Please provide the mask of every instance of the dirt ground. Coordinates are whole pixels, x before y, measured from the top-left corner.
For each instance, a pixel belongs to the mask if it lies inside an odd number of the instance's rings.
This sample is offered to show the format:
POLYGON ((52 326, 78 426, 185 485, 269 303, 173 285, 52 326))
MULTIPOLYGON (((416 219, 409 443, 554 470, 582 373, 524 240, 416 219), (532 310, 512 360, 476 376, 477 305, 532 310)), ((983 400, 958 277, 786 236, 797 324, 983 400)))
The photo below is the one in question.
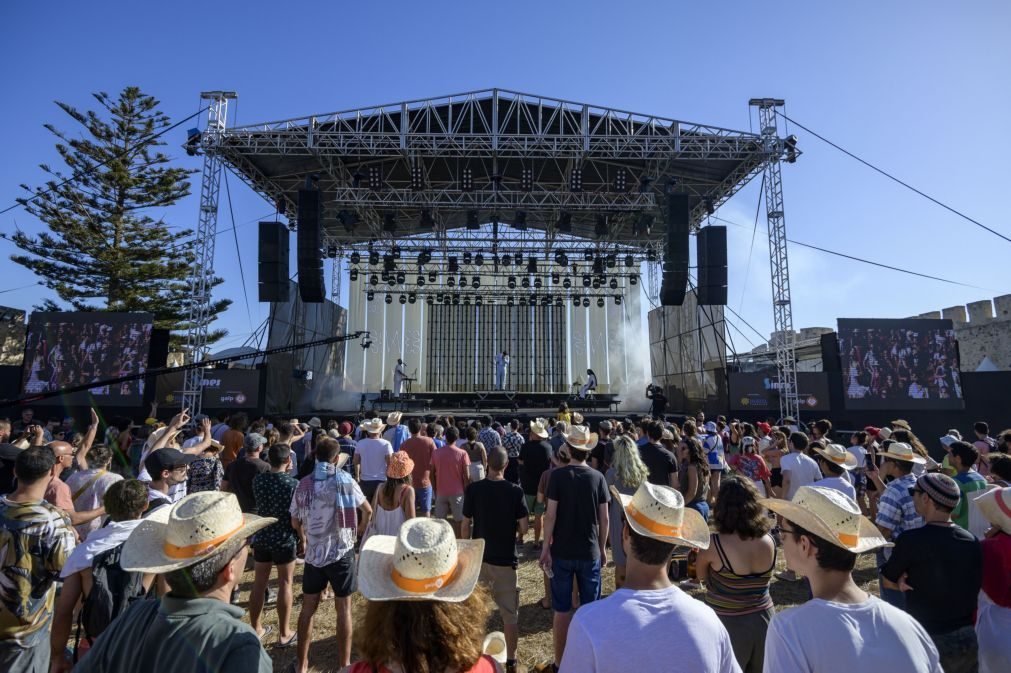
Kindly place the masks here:
MULTIPOLYGON (((541 608, 538 602, 543 595, 543 574, 537 564, 537 552, 528 543, 520 548, 521 556, 518 571, 521 604, 519 617, 520 635, 518 654, 520 661, 529 667, 552 658, 552 612, 541 608)), ((336 672, 335 617, 333 601, 321 604, 314 622, 314 641, 310 651, 310 670, 322 673, 336 672)), ((785 582, 774 579, 771 586, 771 593, 778 611, 806 601, 805 584, 785 582)), ((274 661, 274 672, 283 672, 294 658, 296 649, 279 650, 271 647, 277 638, 277 613, 273 606, 266 606, 264 614, 264 624, 274 625, 274 632, 268 636, 267 650, 274 661)), ((878 594, 874 554, 864 554, 858 560, 855 577, 859 585, 869 593, 878 594)), ((292 629, 296 627, 301 604, 301 582, 302 566, 298 565, 296 570, 292 629)), ((247 605, 253 574, 250 570, 244 575, 240 599, 243 606, 247 605)), ((603 570, 605 596, 613 591, 613 565, 603 570)), ((502 622, 494 610, 487 626, 488 632, 502 629, 502 622)), ((363 609, 365 601, 358 593, 352 598, 357 622, 359 610, 363 609)), ((786 568, 781 549, 778 558, 778 569, 786 568)), ((704 591, 696 590, 688 592, 700 599, 704 591)), ((272 586, 276 586, 276 579, 272 577, 272 586)))

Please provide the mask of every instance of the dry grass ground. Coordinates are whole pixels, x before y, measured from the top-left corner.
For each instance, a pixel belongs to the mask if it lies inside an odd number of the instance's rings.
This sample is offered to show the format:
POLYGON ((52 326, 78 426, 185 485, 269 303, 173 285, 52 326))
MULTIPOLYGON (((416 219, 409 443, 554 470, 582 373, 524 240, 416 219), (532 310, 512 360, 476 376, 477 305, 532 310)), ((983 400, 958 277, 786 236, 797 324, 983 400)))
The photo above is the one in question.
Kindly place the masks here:
MULTIPOLYGON (((518 573, 521 590, 519 659, 530 667, 552 657, 552 611, 540 608, 539 601, 543 594, 543 575, 537 564, 537 552, 528 545, 521 547, 521 560, 518 573)), ((310 651, 310 670, 322 672, 336 671, 335 618, 333 601, 320 605, 314 624, 314 643, 310 651)), ((779 581, 774 579, 770 589, 777 611, 806 601, 805 584, 779 581)), ((273 606, 265 608, 264 623, 274 626, 274 631, 268 638, 268 651, 273 659, 275 672, 284 671, 295 656, 295 649, 279 650, 269 647, 277 638, 277 613, 273 606)), ((864 590, 877 595, 877 578, 873 554, 866 554, 859 557, 855 574, 857 582, 864 590)), ((301 604, 301 566, 297 566, 295 582, 295 602, 292 619, 292 629, 296 626, 301 604)), ((244 607, 247 603, 254 573, 246 572, 242 586, 241 602, 244 607)), ((604 596, 613 591, 613 567, 605 567, 604 572, 604 596)), ((501 630, 502 624, 497 612, 493 612, 486 631, 501 630)), ((359 611, 364 609, 365 600, 357 594, 352 598, 357 624, 359 611)), ((778 569, 786 568, 781 552, 778 558, 778 569)), ((696 598, 702 598, 703 591, 691 591, 696 598)))

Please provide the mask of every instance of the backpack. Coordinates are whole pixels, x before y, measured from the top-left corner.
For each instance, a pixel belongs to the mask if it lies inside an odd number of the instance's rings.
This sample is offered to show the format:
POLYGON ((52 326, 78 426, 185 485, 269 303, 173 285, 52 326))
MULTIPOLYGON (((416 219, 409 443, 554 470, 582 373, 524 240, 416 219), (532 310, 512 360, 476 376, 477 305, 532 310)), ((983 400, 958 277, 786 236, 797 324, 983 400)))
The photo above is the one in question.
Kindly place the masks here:
POLYGON ((84 599, 79 619, 87 637, 93 640, 99 636, 119 614, 123 612, 136 600, 143 597, 146 592, 143 586, 143 573, 124 571, 120 565, 122 544, 94 556, 92 564, 92 573, 93 579, 91 591, 84 599))

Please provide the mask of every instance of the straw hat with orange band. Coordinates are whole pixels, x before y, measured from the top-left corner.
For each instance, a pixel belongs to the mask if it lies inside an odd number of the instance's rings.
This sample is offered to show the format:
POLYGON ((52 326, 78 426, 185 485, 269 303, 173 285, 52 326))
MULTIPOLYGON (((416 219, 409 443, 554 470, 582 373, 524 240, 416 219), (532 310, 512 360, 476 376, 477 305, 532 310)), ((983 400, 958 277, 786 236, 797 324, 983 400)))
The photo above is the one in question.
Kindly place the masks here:
POLYGON ((855 553, 863 553, 880 547, 891 546, 871 521, 862 515, 855 501, 835 489, 813 486, 801 486, 790 501, 773 498, 760 498, 759 502, 770 510, 824 540, 855 553))
POLYGON ((402 523, 397 536, 373 535, 362 546, 358 570, 358 586, 362 596, 371 601, 431 601, 462 602, 473 592, 480 574, 485 543, 483 539, 456 539, 452 526, 445 519, 413 518, 402 523))
POLYGON ((685 507, 682 494, 677 490, 670 487, 643 482, 633 496, 621 495, 614 486, 610 487, 612 495, 619 500, 625 513, 626 519, 632 530, 641 535, 676 545, 687 545, 701 549, 708 549, 710 542, 709 527, 701 515, 694 509, 685 507))
POLYGON ((212 556, 231 540, 246 537, 276 522, 275 518, 243 514, 235 494, 213 491, 190 494, 171 507, 162 507, 143 520, 132 532, 122 548, 120 566, 127 571, 160 574, 191 566, 212 556))

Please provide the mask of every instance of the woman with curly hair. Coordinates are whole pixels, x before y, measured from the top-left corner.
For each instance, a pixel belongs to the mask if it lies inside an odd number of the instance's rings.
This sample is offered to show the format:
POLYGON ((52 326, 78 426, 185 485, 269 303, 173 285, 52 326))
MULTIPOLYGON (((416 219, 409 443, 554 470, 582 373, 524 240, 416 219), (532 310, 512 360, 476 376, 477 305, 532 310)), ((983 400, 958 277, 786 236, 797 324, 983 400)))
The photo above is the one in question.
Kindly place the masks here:
POLYGON ((686 433, 681 442, 680 453, 681 466, 679 471, 680 477, 680 483, 679 488, 685 500, 685 506, 695 509, 707 520, 709 516, 709 506, 707 501, 709 492, 709 464, 701 443, 696 436, 686 433))
POLYGON ((729 633, 737 661, 744 673, 762 673, 766 632, 774 610, 769 588, 777 556, 775 542, 769 534, 771 522, 759 500, 759 493, 749 479, 735 475, 722 481, 713 514, 718 533, 712 534, 710 548, 700 551, 696 564, 697 578, 707 584, 705 602, 714 610, 729 633))
MULTIPOLYGON (((640 485, 648 478, 648 469, 642 459, 638 448, 633 440, 627 435, 620 435, 614 439, 614 450, 611 467, 606 471, 605 478, 608 487, 614 487, 623 495, 634 495, 640 485)), ((609 507, 609 516, 610 520, 609 533, 615 570, 615 590, 620 589, 625 579, 626 559, 622 545, 623 513, 621 502, 616 498, 612 498, 609 507)))

